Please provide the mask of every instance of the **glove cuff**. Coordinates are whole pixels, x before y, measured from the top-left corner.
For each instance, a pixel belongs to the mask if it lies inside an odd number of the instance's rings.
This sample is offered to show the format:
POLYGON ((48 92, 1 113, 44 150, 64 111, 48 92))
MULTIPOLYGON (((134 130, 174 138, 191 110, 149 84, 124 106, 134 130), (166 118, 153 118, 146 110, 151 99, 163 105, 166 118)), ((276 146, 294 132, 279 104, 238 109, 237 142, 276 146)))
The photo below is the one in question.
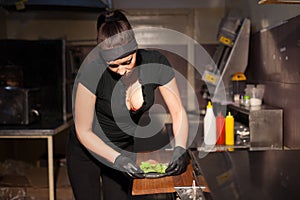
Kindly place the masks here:
POLYGON ((113 167, 118 168, 119 168, 119 164, 123 157, 121 153, 120 155, 117 156, 113 164, 113 167))
POLYGON ((177 154, 182 154, 186 152, 186 149, 180 146, 177 146, 174 148, 174 152, 179 153, 177 154))
POLYGON ((182 156, 186 153, 186 149, 180 146, 176 146, 174 149, 173 156, 173 160, 177 160, 178 158, 182 156))

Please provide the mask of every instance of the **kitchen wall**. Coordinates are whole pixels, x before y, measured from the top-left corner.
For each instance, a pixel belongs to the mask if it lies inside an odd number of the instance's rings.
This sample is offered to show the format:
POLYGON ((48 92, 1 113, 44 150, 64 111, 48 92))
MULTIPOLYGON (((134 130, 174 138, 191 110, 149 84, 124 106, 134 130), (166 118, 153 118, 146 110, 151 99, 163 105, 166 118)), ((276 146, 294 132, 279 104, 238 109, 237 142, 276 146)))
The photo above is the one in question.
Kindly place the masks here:
POLYGON ((3 15, 5 16, 6 24, 5 30, 6 34, 6 38, 11 39, 27 39, 31 40, 38 39, 55 39, 78 40, 95 40, 96 30, 95 28, 96 26, 97 13, 93 13, 62 11, 42 11, 34 10, 36 11, 12 12, 5 12, 3 15))
POLYGON ((252 23, 252 30, 250 60, 246 73, 249 83, 261 83, 266 84, 266 90, 264 98, 264 103, 281 108, 283 108, 284 116, 283 128, 284 136, 284 146, 290 148, 300 148, 300 129, 298 123, 300 116, 300 106, 299 102, 300 80, 299 61, 300 49, 299 45, 300 37, 300 4, 295 4, 259 5, 253 0, 242 1, 234 0, 227 0, 226 5, 230 15, 237 15, 250 18, 252 23))
MULTIPOLYGON (((29 10, 22 12, 1 12, 5 18, 6 26, 2 29, 5 34, 6 38, 13 39, 27 39, 31 40, 38 39, 64 39, 68 42, 72 42, 77 45, 86 44, 95 45, 96 26, 97 12, 48 11, 29 10)), ((158 27, 167 28, 178 32, 193 38, 201 44, 205 45, 216 44, 216 37, 220 21, 224 14, 224 4, 212 5, 207 3, 195 8, 189 7, 173 9, 162 8, 140 9, 135 9, 139 7, 130 6, 126 9, 127 15, 134 28, 149 27, 158 27)), ((178 40, 170 41, 173 43, 166 43, 165 38, 159 37, 155 35, 148 34, 146 38, 138 38, 140 46, 149 45, 149 40, 157 45, 177 45, 178 40)), ((192 85, 198 85, 194 81, 193 75, 188 77, 192 85)), ((179 66, 187 70, 187 65, 179 66)), ((193 98, 189 104, 194 104, 193 98)), ((183 97, 187 100, 187 94, 183 97)), ((198 59, 195 55, 193 59, 198 59)), ((181 89, 185 92, 186 88, 181 89)), ((191 110, 194 107, 190 106, 191 110)), ((191 51, 189 54, 192 55, 191 51)))
POLYGON ((226 0, 226 12, 230 14, 230 15, 248 17, 251 19, 252 27, 253 32, 259 31, 262 29, 271 27, 281 23, 283 21, 291 18, 296 16, 300 14, 300 4, 273 4, 259 5, 257 0, 226 0))
POLYGON ((284 145, 291 148, 300 148, 300 129, 299 125, 300 113, 299 95, 300 87, 300 70, 299 66, 300 44, 300 14, 298 16, 290 19, 285 23, 275 27, 255 33, 252 38, 251 59, 247 72, 247 75, 250 81, 256 83, 262 83, 266 85, 266 89, 264 99, 266 104, 267 104, 283 108, 284 118, 284 145))
MULTIPOLYGON (((62 38, 68 40, 94 40, 96 32, 96 21, 98 14, 97 12, 82 12, 60 11, 38 11, 12 12, 7 12, 0 9, 0 16, 2 16, 0 22, 3 26, 1 26, 0 33, 0 38, 19 39, 53 39, 62 38)), ((181 9, 150 9, 138 10, 132 9, 126 10, 128 13, 128 17, 132 22, 133 26, 152 26, 169 28, 189 35, 196 38, 201 43, 216 43, 216 35, 220 20, 224 14, 224 7, 219 7, 215 8, 181 9)))

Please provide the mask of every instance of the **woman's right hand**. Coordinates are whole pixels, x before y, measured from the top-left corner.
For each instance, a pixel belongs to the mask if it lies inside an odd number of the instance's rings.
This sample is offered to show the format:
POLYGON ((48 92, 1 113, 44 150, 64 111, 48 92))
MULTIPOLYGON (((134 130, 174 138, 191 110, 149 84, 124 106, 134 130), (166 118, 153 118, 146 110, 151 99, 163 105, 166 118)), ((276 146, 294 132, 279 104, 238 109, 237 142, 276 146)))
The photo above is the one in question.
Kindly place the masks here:
POLYGON ((145 178, 144 173, 133 161, 133 160, 128 157, 124 156, 120 154, 115 160, 114 163, 114 167, 119 170, 126 173, 128 175, 132 178, 145 178))

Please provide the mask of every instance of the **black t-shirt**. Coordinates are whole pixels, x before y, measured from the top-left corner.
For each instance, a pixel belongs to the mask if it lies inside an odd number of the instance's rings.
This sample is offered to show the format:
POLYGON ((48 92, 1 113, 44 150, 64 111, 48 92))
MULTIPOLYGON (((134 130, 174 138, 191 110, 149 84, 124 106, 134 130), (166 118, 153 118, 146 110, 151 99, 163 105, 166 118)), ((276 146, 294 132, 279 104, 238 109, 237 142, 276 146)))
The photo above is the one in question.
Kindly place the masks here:
POLYGON ((139 82, 142 86, 143 99, 144 101, 142 107, 135 111, 129 110, 126 105, 126 87, 121 76, 111 71, 100 56, 98 46, 88 55, 80 69, 77 76, 75 86, 75 92, 77 87, 78 82, 82 83, 84 86, 97 96, 96 105, 95 107, 96 113, 93 130, 96 134, 109 145, 113 147, 116 146, 121 148, 125 148, 133 143, 133 139, 137 125, 142 115, 150 109, 154 102, 155 90, 158 86, 166 84, 172 79, 174 78, 174 72, 165 56, 163 56, 160 52, 153 50, 149 50, 139 49, 137 52, 137 57, 135 70, 137 70, 138 78, 139 82))

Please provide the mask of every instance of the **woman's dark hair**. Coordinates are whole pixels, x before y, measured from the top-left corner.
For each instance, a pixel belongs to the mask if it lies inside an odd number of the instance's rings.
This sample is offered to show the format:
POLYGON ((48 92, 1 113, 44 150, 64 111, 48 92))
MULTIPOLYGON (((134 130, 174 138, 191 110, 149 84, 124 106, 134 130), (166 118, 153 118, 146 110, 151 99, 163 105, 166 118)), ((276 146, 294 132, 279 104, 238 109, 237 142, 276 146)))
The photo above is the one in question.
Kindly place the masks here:
POLYGON ((134 37, 133 31, 130 31, 132 28, 128 20, 122 10, 110 10, 110 11, 106 11, 100 14, 97 20, 97 43, 99 43, 101 47, 101 48, 108 49, 113 48, 126 44, 131 40, 135 38, 134 37), (119 34, 123 32, 127 34, 119 34))

